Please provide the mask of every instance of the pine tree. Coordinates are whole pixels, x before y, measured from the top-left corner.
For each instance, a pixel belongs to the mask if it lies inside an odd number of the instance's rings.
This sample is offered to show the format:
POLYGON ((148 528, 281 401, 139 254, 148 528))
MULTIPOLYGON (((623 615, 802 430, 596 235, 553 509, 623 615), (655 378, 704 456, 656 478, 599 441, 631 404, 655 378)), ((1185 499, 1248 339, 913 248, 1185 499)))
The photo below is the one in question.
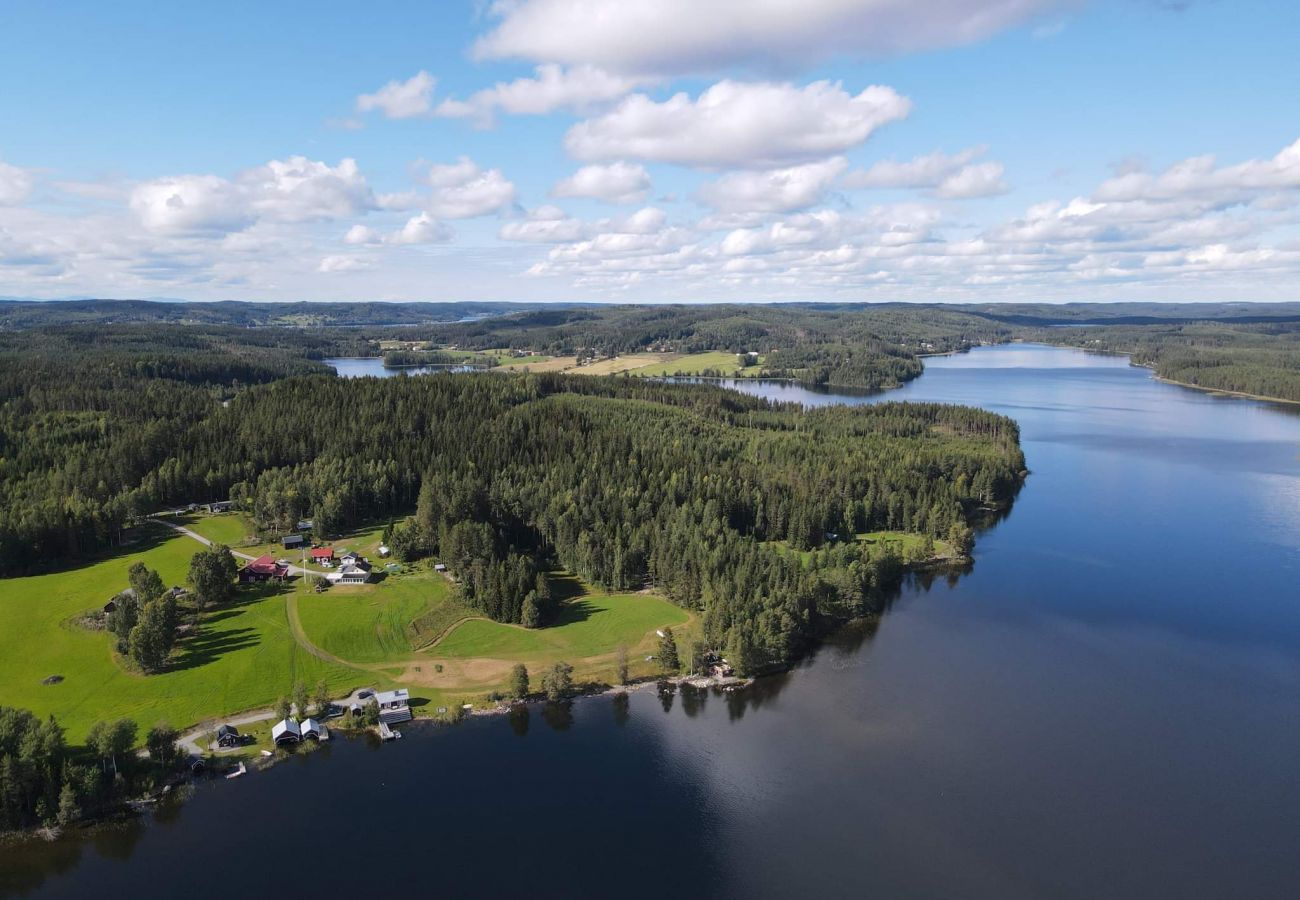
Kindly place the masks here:
POLYGON ((658 656, 661 667, 665 673, 676 672, 680 667, 680 660, 674 635, 671 628, 665 628, 659 641, 659 651, 658 656))
POLYGON ((81 812, 77 799, 76 793, 71 783, 65 781, 60 791, 56 819, 59 826, 66 827, 72 824, 80 818, 81 812))

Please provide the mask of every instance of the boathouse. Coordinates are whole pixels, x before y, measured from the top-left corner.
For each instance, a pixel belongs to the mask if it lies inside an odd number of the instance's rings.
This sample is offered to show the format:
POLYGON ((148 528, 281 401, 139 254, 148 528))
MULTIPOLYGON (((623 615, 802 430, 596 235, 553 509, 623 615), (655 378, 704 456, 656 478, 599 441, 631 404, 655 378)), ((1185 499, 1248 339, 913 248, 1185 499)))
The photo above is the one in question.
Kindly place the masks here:
POLYGON ((291 718, 286 718, 272 727, 272 740, 278 746, 285 746, 299 743, 302 739, 302 733, 298 722, 291 718))

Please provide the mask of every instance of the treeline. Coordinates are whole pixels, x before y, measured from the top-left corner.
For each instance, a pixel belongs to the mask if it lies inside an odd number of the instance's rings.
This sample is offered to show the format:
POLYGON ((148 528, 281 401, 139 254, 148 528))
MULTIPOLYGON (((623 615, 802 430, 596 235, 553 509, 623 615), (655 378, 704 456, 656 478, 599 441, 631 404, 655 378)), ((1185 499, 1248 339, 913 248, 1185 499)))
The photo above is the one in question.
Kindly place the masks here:
POLYGON ((335 348, 333 343, 299 331, 156 326, 64 326, 0 334, 0 537, 1 573, 29 571, 115 545, 129 521, 153 510, 154 499, 134 490, 185 442, 187 432, 247 386, 299 375, 333 372, 311 357, 335 348))
POLYGON ((63 730, 53 717, 43 720, 26 710, 0 705, 0 833, 30 829, 37 827, 68 826, 82 820, 92 820, 118 808, 126 799, 152 787, 176 767, 179 757, 176 745, 179 733, 163 722, 150 730, 144 739, 150 758, 142 760, 132 752, 138 737, 138 725, 129 719, 97 723, 90 731, 84 751, 68 747, 63 730))
POLYGON ((921 360, 906 351, 874 340, 861 345, 851 346, 840 344, 800 345, 771 352, 764 360, 762 371, 763 377, 790 378, 811 386, 850 386, 875 389, 897 386, 920 375, 924 369, 921 360))
POLYGON ((495 367, 498 363, 497 357, 484 354, 470 354, 433 350, 388 349, 382 353, 383 365, 387 367, 404 367, 427 366, 488 368, 495 367))
POLYGON ((1027 335, 1043 341, 1103 351, 1130 354, 1134 363, 1152 368, 1160 377, 1209 389, 1233 391, 1300 402, 1300 322, 1229 323, 1223 322, 1201 322, 1192 324, 1100 327, 1081 329, 1046 329, 1027 335))

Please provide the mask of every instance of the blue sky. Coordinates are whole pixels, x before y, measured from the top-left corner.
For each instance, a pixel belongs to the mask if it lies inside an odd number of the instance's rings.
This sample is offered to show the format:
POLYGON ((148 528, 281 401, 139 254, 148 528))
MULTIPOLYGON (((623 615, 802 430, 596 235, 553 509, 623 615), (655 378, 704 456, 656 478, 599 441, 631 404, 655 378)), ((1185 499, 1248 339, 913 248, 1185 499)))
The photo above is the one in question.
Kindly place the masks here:
POLYGON ((222 299, 875 300, 1299 299, 1300 67, 1294 48, 1300 10, 1288 3, 839 0, 519 0, 445 3, 315 4, 9 3, 0 18, 0 295, 222 299))

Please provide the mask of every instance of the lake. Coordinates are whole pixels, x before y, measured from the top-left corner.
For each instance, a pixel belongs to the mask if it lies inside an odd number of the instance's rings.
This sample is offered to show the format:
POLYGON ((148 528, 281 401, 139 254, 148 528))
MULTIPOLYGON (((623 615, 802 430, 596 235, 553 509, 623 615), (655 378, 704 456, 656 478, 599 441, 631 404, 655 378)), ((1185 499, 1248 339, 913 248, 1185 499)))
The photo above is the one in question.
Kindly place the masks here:
POLYGON ((381 357, 344 357, 342 358, 328 358, 321 361, 330 366, 342 377, 392 377, 400 374, 415 375, 477 371, 474 366, 425 365, 386 367, 381 357))
POLYGON ((737 382, 738 389, 811 404, 923 400, 979 405, 1018 419, 1031 475, 1007 518, 979 534, 973 568, 960 578, 912 579, 877 625, 848 627, 793 671, 735 694, 639 692, 623 703, 601 696, 561 709, 531 708, 526 718, 478 718, 456 727, 412 727, 393 745, 346 739, 238 781, 200 785, 190 801, 88 840, 0 850, 0 892, 35 897, 222 897, 320 890, 346 897, 390 889, 415 895, 564 897, 1291 898, 1300 882, 1300 416, 1300 408, 1214 396, 1158 382, 1123 359, 1028 345, 1009 345, 927 360, 925 375, 900 390, 868 397, 818 393, 788 384, 737 382))

